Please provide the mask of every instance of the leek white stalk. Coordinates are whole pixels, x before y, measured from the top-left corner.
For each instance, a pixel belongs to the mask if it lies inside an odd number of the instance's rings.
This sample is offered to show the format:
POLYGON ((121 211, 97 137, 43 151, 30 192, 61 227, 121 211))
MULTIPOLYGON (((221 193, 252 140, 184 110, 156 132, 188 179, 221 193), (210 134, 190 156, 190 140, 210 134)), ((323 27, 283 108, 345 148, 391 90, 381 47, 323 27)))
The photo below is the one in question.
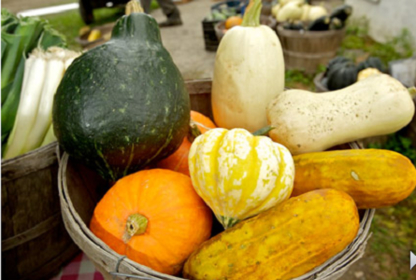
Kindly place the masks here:
POLYGON ((31 150, 38 148, 41 144, 52 121, 52 112, 53 98, 59 84, 63 76, 65 70, 64 66, 64 62, 59 58, 52 57, 52 54, 48 53, 46 56, 47 60, 45 72, 45 81, 42 90, 39 105, 37 109, 36 119, 33 126, 30 131, 29 135, 26 139, 26 142, 22 151, 24 153, 31 150))
POLYGON ((5 155, 4 158, 7 159, 15 157, 21 154, 28 136, 35 120, 35 116, 39 102, 45 77, 46 62, 42 53, 36 51, 29 56, 29 60, 34 57, 33 63, 28 71, 30 71, 26 78, 26 84, 22 84, 22 90, 17 114, 11 134, 6 145, 5 155))
POLYGON ((57 139, 54 133, 53 128, 53 124, 51 123, 45 136, 45 137, 42 142, 40 146, 41 147, 42 147, 51 143, 55 141, 57 141, 57 139))

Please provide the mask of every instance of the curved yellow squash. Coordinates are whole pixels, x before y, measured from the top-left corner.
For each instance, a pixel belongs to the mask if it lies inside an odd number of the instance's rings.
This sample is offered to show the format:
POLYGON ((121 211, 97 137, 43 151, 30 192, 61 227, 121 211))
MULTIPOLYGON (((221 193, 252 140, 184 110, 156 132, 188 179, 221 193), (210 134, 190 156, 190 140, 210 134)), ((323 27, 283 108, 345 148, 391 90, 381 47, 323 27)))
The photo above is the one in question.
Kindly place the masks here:
POLYGON ((217 218, 225 228, 229 228, 239 221, 255 215, 274 206, 290 197, 293 188, 294 176, 294 166, 293 159, 288 149, 264 136, 254 136, 245 129, 235 129, 229 130, 222 128, 215 128, 197 137, 191 147, 189 155, 189 165, 192 182, 197 192, 213 211, 217 218))
POLYGON ((359 215, 355 204, 352 198, 344 192, 331 189, 323 189, 309 192, 299 196, 291 198, 276 206, 250 219, 241 222, 235 226, 217 235, 200 245, 191 255, 185 263, 183 272, 184 278, 194 280, 211 280, 215 279, 242 280, 289 280, 303 275, 324 263, 347 247, 355 238, 359 230, 359 215))

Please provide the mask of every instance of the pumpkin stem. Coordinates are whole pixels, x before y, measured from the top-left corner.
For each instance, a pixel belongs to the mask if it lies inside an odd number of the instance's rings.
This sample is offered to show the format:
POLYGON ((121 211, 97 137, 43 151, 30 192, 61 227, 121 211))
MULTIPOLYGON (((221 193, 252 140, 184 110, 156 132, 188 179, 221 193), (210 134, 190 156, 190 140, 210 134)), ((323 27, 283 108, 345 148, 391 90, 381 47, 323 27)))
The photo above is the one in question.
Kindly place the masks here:
POLYGON ((196 122, 191 119, 190 122, 189 130, 187 136, 188 141, 192 144, 195 139, 195 138, 202 134, 198 127, 196 122))
POLYGON ((126 243, 131 237, 145 233, 146 229, 147 229, 148 219, 144 216, 140 214, 136 213, 135 214, 131 214, 128 218, 126 224, 126 234, 123 238, 126 243))
POLYGON ((250 2, 246 9, 246 10, 243 17, 243 21, 241 25, 241 26, 250 27, 256 27, 260 26, 260 17, 262 6, 262 1, 260 0, 250 0, 250 2))
POLYGON ((132 13, 143 13, 144 11, 139 1, 135 0, 132 0, 128 2, 125 9, 125 13, 126 15, 130 15, 132 13))

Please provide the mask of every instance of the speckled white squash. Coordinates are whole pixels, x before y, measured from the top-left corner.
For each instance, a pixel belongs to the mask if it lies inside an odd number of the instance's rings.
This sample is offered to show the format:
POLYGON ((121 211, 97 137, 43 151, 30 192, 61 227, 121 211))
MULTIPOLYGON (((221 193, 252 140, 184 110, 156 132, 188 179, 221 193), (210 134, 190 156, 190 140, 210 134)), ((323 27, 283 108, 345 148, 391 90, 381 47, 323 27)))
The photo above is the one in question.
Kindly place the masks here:
POLYGON ((342 89, 318 94, 303 90, 287 90, 282 93, 269 104, 267 112, 269 124, 275 128, 268 134, 273 140, 285 146, 291 151, 292 155, 322 151, 337 145, 368 137, 384 135, 396 132, 408 124, 413 118, 415 111, 415 105, 408 90, 397 80, 386 74, 376 74, 357 82, 352 85, 342 89))
POLYGON ((294 166, 293 159, 288 149, 264 136, 254 136, 245 129, 235 129, 229 130, 222 128, 215 128, 197 137, 191 147, 189 155, 189 165, 192 182, 196 191, 213 211, 219 221, 225 228, 229 228, 241 220, 248 218, 266 210, 289 198, 292 192, 294 179, 294 166))
POLYGON ((270 101, 284 90, 284 59, 281 45, 275 31, 268 27, 259 23, 261 0, 256 0, 252 8, 248 10, 243 19, 243 23, 228 30, 222 38, 216 55, 213 74, 212 93, 211 97, 214 120, 217 126, 229 129, 236 128, 243 128, 251 132, 255 131, 267 125, 266 108, 270 101), (252 21, 249 21, 252 12, 252 21))

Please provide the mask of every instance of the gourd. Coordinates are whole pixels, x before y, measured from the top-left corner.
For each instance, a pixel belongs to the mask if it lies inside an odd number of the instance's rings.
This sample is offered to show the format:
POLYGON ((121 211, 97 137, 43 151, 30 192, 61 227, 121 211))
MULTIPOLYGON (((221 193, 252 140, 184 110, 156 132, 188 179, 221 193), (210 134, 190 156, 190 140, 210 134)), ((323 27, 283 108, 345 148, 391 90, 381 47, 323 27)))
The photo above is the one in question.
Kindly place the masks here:
POLYGON ((377 68, 373 68, 369 67, 371 68, 366 68, 358 72, 357 79, 358 81, 369 77, 369 76, 381 74, 381 73, 377 68))
POLYGON ((267 125, 266 113, 265 109, 268 103, 284 90, 284 63, 283 54, 280 42, 276 34, 270 27, 260 24, 261 0, 255 0, 253 5, 247 11, 244 16, 242 25, 233 28, 226 32, 220 43, 216 54, 212 86, 212 105, 214 121, 217 126, 229 129, 236 128, 243 128, 253 132, 267 125))
MULTIPOLYGON (((53 109, 53 123, 54 131, 59 143, 70 156, 81 160, 108 180, 114 181, 121 177, 141 169, 170 155, 179 147, 187 133, 189 124, 190 100, 183 78, 168 52, 162 44, 158 25, 154 18, 142 12, 134 12, 119 19, 112 31, 112 37, 110 41, 88 51, 75 60, 67 70, 56 92, 53 109)), ((131 5, 138 2, 132 0, 131 5)), ((133 11, 140 11, 139 7, 133 11)))
POLYGON ((369 77, 343 89, 318 94, 303 90, 287 90, 274 99, 267 108, 268 122, 274 129, 270 131, 269 136, 275 141, 282 144, 291 151, 292 155, 311 152, 322 151, 334 146, 363 138, 393 133, 404 127, 411 121, 415 111, 415 106, 407 89, 397 80, 386 74, 382 74, 369 77))
POLYGON ((161 169, 152 169, 137 172, 122 178, 104 195, 95 208, 90 224, 90 228, 92 232, 118 254, 127 256, 129 259, 163 273, 174 275, 178 274, 181 270, 184 262, 187 258, 199 245, 210 237, 212 222, 212 213, 199 196, 195 193, 189 177, 177 172, 161 169))
POLYGON ((189 153, 190 148, 194 138, 198 136, 202 133, 204 133, 208 130, 216 127, 214 123, 207 117, 200 113, 195 111, 191 111, 191 127, 193 128, 188 131, 192 134, 184 138, 182 143, 180 147, 172 154, 167 158, 160 161, 156 164, 156 167, 168 169, 179 172, 188 176, 190 176, 189 171, 188 159, 189 153))
POLYGON ((345 22, 351 14, 352 14, 353 10, 352 6, 345 4, 346 5, 341 5, 337 7, 330 13, 330 19, 337 18, 344 24, 345 24, 345 22))
POLYGON ((305 274, 334 256, 348 246, 357 235, 359 228, 359 218, 357 209, 352 198, 344 192, 331 189, 323 189, 306 193, 297 197, 292 198, 248 220, 241 222, 235 226, 215 236, 194 251, 184 265, 184 277, 191 280, 214 279, 226 279, 230 280, 243 279, 274 279, 285 280, 292 279, 305 274))
POLYGON ((232 16, 228 18, 227 18, 225 22, 225 29, 229 29, 235 26, 240 25, 241 25, 242 21, 242 18, 239 16, 232 16))
POLYGON ((227 229, 242 220, 254 216, 287 199, 291 195, 294 177, 294 169, 292 157, 288 150, 280 144, 272 142, 270 138, 263 136, 254 136, 245 129, 235 129, 229 130, 222 128, 215 128, 197 137, 191 146, 189 154, 189 166, 192 182, 196 191, 213 211, 219 222, 227 229))
POLYGON ((313 20, 309 25, 308 24, 307 30, 312 31, 324 31, 329 30, 330 22, 331 22, 329 16, 325 15, 313 20))
POLYGON ((328 16, 328 13, 324 6, 312 5, 309 10, 308 15, 308 20, 310 21, 314 21, 319 18, 321 18, 324 16, 328 16))
POLYGON ((331 188, 347 192, 353 199, 359 209, 376 208, 391 206, 407 198, 415 188, 416 184, 416 171, 415 167, 409 159, 399 153, 387 150, 369 149, 363 149, 361 150, 340 150, 310 153, 303 154, 294 156, 295 168, 295 178, 292 196, 296 196, 316 189, 331 188))
POLYGON ((358 69, 352 61, 348 61, 343 63, 338 63, 329 69, 327 75, 327 86, 329 90, 336 90, 344 88, 356 82, 357 80, 358 69))
POLYGON ((357 67, 359 72, 367 68, 375 68, 384 73, 386 72, 386 68, 380 58, 376 57, 371 57, 371 56, 366 59, 366 60, 359 63, 357 67))
POLYGON ((279 22, 282 22, 290 20, 290 21, 295 20, 300 20, 302 15, 303 11, 302 5, 303 7, 304 3, 305 2, 299 2, 291 1, 279 9, 279 10, 276 16, 276 20, 279 22))

